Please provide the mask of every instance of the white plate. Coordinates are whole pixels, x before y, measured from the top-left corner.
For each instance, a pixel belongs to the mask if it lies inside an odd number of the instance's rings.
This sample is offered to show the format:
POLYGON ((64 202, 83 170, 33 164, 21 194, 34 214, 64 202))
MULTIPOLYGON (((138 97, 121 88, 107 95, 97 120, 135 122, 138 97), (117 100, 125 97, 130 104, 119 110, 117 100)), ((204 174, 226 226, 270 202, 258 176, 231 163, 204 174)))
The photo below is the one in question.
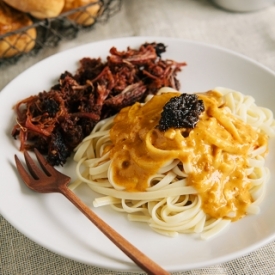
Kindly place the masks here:
MULTIPOLYGON (((201 92, 218 86, 222 86, 237 90, 255 97, 258 104, 270 108, 275 114, 275 73, 247 58, 224 49, 203 44, 176 39, 155 37, 136 37, 103 41, 86 45, 57 54, 33 66, 17 77, 0 92, 0 115, 1 119, 0 134, 1 145, 0 164, 1 170, 0 193, 0 212, 11 224, 30 239, 52 251, 71 259, 88 264, 115 270, 128 271, 139 271, 137 267, 68 201, 60 194, 40 194, 30 191, 19 178, 14 165, 14 154, 18 154, 22 160, 22 154, 18 152, 18 142, 13 140, 10 134, 15 119, 12 107, 17 101, 40 91, 47 90, 55 83, 60 74, 66 70, 75 72, 79 59, 85 56, 105 58, 111 46, 116 46, 120 50, 125 50, 127 46, 138 47, 145 42, 163 42, 168 46, 163 58, 169 58, 179 61, 186 61, 187 65, 179 75, 182 92, 201 92)), ((204 242, 193 236, 181 235, 176 238, 165 237, 153 232, 145 225, 126 221, 126 216, 113 211, 109 208, 94 209, 96 213, 142 251, 165 268, 171 272, 199 268, 231 260, 248 253, 271 241, 275 238, 274 200, 275 190, 274 180, 275 176, 275 144, 273 139, 271 143, 267 164, 271 171, 271 176, 266 197, 261 206, 261 213, 256 216, 249 216, 231 225, 217 237, 204 242)), ((95 194, 83 185, 77 192, 82 199, 91 207, 95 194)), ((61 170, 74 177, 74 165, 71 161, 61 170)))

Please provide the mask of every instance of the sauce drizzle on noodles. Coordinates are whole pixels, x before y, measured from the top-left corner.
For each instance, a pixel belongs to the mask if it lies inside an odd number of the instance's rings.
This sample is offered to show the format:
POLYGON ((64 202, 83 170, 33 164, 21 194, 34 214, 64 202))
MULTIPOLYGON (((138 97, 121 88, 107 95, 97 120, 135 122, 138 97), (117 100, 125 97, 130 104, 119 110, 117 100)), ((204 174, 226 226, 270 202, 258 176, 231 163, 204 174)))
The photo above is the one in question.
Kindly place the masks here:
POLYGON ((245 215, 247 206, 253 201, 250 192, 250 183, 247 173, 249 152, 267 144, 267 135, 259 132, 227 111, 220 93, 213 91, 198 95, 204 102, 205 108, 196 127, 185 137, 186 128, 170 129, 164 132, 160 131, 157 127, 164 104, 172 98, 181 94, 170 92, 155 96, 144 105, 139 103, 123 109, 114 119, 114 124, 110 131, 110 137, 112 144, 110 152, 112 176, 113 181, 124 190, 130 192, 145 191, 150 185, 150 177, 157 173, 165 164, 177 160, 182 162, 184 172, 188 175, 187 180, 188 185, 195 187, 201 197, 204 212, 214 218, 225 218, 236 220, 245 215))
POLYGON ((160 131, 158 126, 163 106, 172 98, 181 95, 176 90, 169 88, 161 88, 156 96, 148 97, 145 104, 137 103, 121 110, 119 114, 98 123, 89 136, 84 139, 75 151, 74 159, 77 163, 76 171, 78 179, 69 186, 72 190, 84 182, 100 196, 92 200, 95 207, 110 205, 115 211, 127 213, 129 221, 144 222, 153 230, 163 235, 173 237, 181 233, 187 234, 192 233, 200 234, 201 239, 208 239, 219 233, 233 221, 240 219, 245 215, 259 213, 261 203, 264 198, 270 174, 265 164, 265 157, 268 151, 268 138, 275 137, 275 121, 271 110, 256 105, 253 97, 225 88, 219 87, 205 93, 197 94, 199 100, 203 100, 204 110, 199 116, 199 120, 194 128, 169 128, 165 131, 160 131))

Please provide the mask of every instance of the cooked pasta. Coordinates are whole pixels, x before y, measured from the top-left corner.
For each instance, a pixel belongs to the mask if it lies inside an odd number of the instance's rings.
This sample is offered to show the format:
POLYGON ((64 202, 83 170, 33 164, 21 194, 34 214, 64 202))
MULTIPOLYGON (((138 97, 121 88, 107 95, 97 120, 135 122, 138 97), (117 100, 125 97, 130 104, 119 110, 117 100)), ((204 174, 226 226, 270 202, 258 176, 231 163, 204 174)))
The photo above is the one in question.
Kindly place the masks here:
POLYGON ((157 129, 158 124, 164 104, 173 97, 181 94, 169 88, 162 88, 156 96, 147 99, 145 104, 137 103, 130 107, 124 108, 119 114, 98 123, 89 136, 85 138, 76 149, 74 159, 77 163, 77 172, 78 180, 69 187, 73 189, 82 183, 86 183, 94 191, 104 196, 94 199, 94 207, 109 205, 117 211, 128 213, 129 220, 147 223, 155 231, 166 236, 175 236, 179 233, 198 233, 203 240, 214 236, 229 224, 249 214, 257 214, 259 210, 259 204, 263 200, 270 171, 265 166, 265 156, 268 151, 268 137, 275 137, 275 122, 271 110, 256 106, 254 98, 225 88, 217 88, 209 92, 197 94, 199 99, 203 100, 205 108, 195 128, 187 131, 182 128, 177 129, 173 128, 163 132, 157 129))

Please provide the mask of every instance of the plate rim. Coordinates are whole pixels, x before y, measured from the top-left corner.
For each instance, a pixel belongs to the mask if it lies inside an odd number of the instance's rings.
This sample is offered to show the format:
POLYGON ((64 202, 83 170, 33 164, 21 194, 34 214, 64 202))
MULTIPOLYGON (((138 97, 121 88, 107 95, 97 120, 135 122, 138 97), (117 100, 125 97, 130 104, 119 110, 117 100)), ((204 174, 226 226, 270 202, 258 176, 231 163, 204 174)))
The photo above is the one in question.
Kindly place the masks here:
MULTIPOLYGON (((72 52, 78 49, 84 48, 90 45, 101 44, 107 41, 115 44, 119 42, 125 40, 130 41, 136 41, 138 42, 142 40, 146 41, 148 39, 157 41, 158 40, 167 40, 171 41, 191 44, 218 50, 229 54, 247 61, 255 66, 262 68, 265 71, 270 74, 275 78, 275 72, 266 66, 245 55, 223 47, 203 42, 188 40, 180 38, 167 37, 153 36, 137 36, 135 37, 124 37, 108 39, 101 40, 84 44, 52 55, 38 62, 22 72, 12 80, 1 90, 0 95, 0 101, 4 94, 8 92, 10 85, 12 86, 15 81, 29 70, 47 61, 49 61, 59 55, 67 55, 72 52)), ((268 238, 265 238, 262 242, 255 244, 250 247, 243 249, 238 253, 234 253, 231 257, 225 256, 218 258, 207 263, 196 264, 196 268, 193 263, 182 270, 182 266, 174 267, 169 269, 173 272, 191 269, 198 268, 206 267, 211 265, 221 263, 235 259, 245 255, 269 243, 275 239, 275 233, 268 238)), ((17 225, 11 220, 5 214, 2 203, 0 201, 0 213, 11 225, 28 238, 41 246, 46 248, 53 252, 70 259, 75 260, 82 263, 91 265, 92 264, 75 257, 70 257, 66 254, 64 255, 57 250, 47 247, 43 242, 39 242, 36 238, 34 241, 31 235, 27 232, 21 229, 23 228, 18 229, 17 225)), ((134 272, 140 271, 133 266, 130 270, 128 265, 126 269, 115 269, 117 268, 104 265, 95 265, 102 268, 111 268, 114 270, 134 272)))

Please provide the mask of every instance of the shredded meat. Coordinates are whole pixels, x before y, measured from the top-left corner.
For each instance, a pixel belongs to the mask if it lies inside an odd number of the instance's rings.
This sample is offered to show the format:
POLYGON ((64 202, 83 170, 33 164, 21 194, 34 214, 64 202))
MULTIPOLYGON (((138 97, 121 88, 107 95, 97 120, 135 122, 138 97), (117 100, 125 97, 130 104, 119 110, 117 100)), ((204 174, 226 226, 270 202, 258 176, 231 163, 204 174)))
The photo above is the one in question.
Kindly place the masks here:
POLYGON ((42 153, 46 155, 50 165, 63 165, 74 149, 92 130, 97 122, 115 114, 122 108, 133 104, 138 101, 142 102, 148 94, 155 94, 161 87, 166 86, 179 90, 179 82, 176 75, 186 63, 162 59, 161 54, 166 51, 166 46, 161 43, 145 43, 138 49, 132 49, 128 47, 126 51, 118 51, 114 46, 110 50, 110 54, 105 62, 98 58, 92 58, 86 57, 80 60, 80 65, 75 74, 66 71, 60 75, 59 82, 48 91, 44 91, 20 101, 14 106, 17 116, 17 122, 12 131, 12 135, 15 139, 19 137, 21 151, 36 148, 42 153))

